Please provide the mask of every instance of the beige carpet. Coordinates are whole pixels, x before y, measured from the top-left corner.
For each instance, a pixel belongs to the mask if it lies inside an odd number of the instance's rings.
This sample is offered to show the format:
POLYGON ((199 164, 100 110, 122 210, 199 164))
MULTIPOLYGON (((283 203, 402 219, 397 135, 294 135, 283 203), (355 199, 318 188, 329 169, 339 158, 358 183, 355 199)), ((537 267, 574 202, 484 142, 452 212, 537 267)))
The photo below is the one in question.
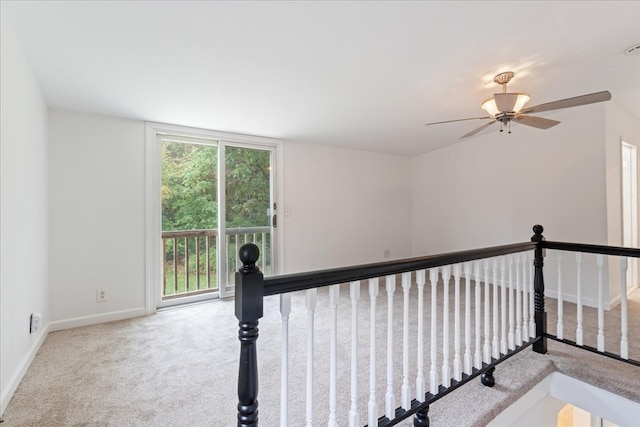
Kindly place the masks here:
MULTIPOLYGON (((236 388, 239 346, 233 301, 217 301, 164 311, 151 316, 50 333, 3 415, 3 427, 38 426, 232 426, 236 424, 236 388)), ((484 388, 477 379, 435 403, 430 410, 431 426, 483 426, 552 371, 559 371, 640 403, 640 368, 551 341, 548 355, 539 355, 527 349, 498 367, 495 388, 484 388)), ((280 320, 277 297, 268 297, 265 303, 265 315, 260 324, 259 354, 260 376, 260 426, 279 426, 280 354, 280 320)), ((305 426, 305 324, 304 294, 294 294, 291 321, 290 426, 305 426)), ((326 425, 328 417, 328 363, 325 358, 329 345, 328 294, 321 290, 316 311, 315 384, 314 426, 326 425)), ((347 285, 341 288, 339 339, 339 423, 346 426, 350 402, 350 307, 347 285)), ((369 300, 367 287, 363 282, 359 310, 359 407, 362 424, 366 424, 366 411, 368 399, 369 333, 369 300)), ((378 301, 378 378, 385 378, 386 342, 386 294, 382 285, 378 301)), ((394 324, 396 343, 394 388, 399 403, 402 367, 401 347, 402 329, 401 313, 402 295, 399 285, 395 300, 396 320, 394 324)), ((631 357, 640 361, 640 301, 630 301, 629 343, 631 357)), ((607 350, 614 351, 620 328, 614 324, 619 311, 607 312, 607 350)), ((425 376, 429 373, 429 313, 425 318, 425 376)), ((594 330, 596 323, 595 310, 585 308, 585 331, 594 330)), ((565 304, 566 338, 574 339, 570 332, 573 305, 565 304)), ((410 389, 415 390, 416 361, 413 349, 410 360, 410 389)), ((376 389, 381 414, 386 386, 383 379, 376 389)), ((417 305, 413 286, 411 314, 414 325, 417 305)), ((555 332, 555 316, 549 313, 550 332, 555 332)), ((416 336, 412 330, 410 347, 415 348, 416 336)), ((429 295, 426 291, 425 308, 429 310, 429 295)), ((441 349, 437 371, 441 372, 441 349)), ((548 301, 549 310, 553 310, 553 301, 548 301)), ((438 347, 443 345, 440 331, 438 347)), ((453 338, 450 353, 453 358, 453 338)))

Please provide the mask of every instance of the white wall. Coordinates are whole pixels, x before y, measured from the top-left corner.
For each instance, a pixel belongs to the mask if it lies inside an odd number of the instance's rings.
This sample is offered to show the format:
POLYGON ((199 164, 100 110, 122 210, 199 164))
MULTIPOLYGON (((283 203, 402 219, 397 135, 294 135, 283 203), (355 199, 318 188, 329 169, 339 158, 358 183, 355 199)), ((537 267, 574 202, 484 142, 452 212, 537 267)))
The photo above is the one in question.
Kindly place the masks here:
MULTIPOLYGON (((413 241, 413 254, 419 255, 445 252, 528 241, 532 235, 532 225, 541 223, 545 229, 544 234, 548 240, 603 244, 607 244, 607 223, 605 173, 605 135, 604 104, 599 104, 554 112, 552 118, 563 122, 547 131, 514 124, 511 134, 499 133, 496 125, 492 132, 412 159, 413 241)), ((567 264, 565 289, 575 294, 575 281, 569 283, 575 273, 575 264, 567 264)), ((596 278, 594 261, 587 257, 583 277, 596 278)), ((555 271, 555 257, 549 250, 545 265, 548 272, 555 271)), ((553 289, 555 279, 548 273, 545 278, 548 289, 553 289)), ((591 288, 592 292, 584 292, 585 298, 596 299, 595 288, 591 288)))
POLYGON ((608 244, 618 246, 622 245, 622 224, 621 179, 622 175, 621 166, 621 140, 638 146, 640 156, 640 118, 634 116, 612 100, 606 107, 605 113, 606 125, 606 167, 608 244))
MULTIPOLYGON (((608 245, 622 246, 622 199, 621 140, 638 146, 637 152, 640 158, 640 118, 635 117, 612 100, 606 107, 605 113, 606 123, 606 161, 607 213, 608 245)), ((613 300, 618 300, 621 294, 621 289, 619 285, 621 276, 619 258, 609 258, 609 280, 614 286, 609 287, 609 297, 613 300)), ((636 187, 640 188, 640 181, 636 187)), ((640 164, 640 159, 636 164, 640 164)))
MULTIPOLYGON (((590 412, 587 419, 591 418, 591 425, 595 425, 594 420, 603 421, 602 425, 616 425, 627 426, 636 425, 640 410, 640 403, 632 401, 608 391, 557 372, 553 372, 498 415, 487 425, 490 427, 556 426, 558 413, 566 403, 590 412)), ((574 412, 574 425, 583 427, 588 426, 589 422, 576 423, 576 417, 574 412)))
POLYGON ((55 111, 49 115, 50 163, 50 249, 51 317, 54 322, 53 329, 110 320, 143 314, 145 301, 144 214, 144 146, 145 128, 143 122, 94 115, 55 111), (107 291, 108 301, 96 303, 96 291, 100 287, 107 291))
MULTIPOLYGON (((145 126, 143 122, 68 111, 47 110, 27 65, 6 25, 2 25, 2 279, 2 294, 2 411, 6 406, 48 331, 143 315, 145 311, 145 253, 144 166, 145 126), (31 312, 42 312, 45 326, 40 334, 29 335, 29 316, 31 312), (96 303, 96 288, 106 288, 108 302, 96 303)), ((286 142, 285 147, 285 205, 291 214, 281 216, 285 228, 284 263, 287 273, 385 260, 383 250, 390 249, 391 259, 409 256, 411 221, 410 162, 408 158, 314 145, 286 142)))
POLYGON ((410 256, 411 222, 410 158, 317 145, 287 142, 285 146, 285 215, 280 211, 285 227, 285 271, 289 273, 375 262, 410 256), (390 250, 390 258, 383 258, 385 248, 390 250))
MULTIPOLYGON (((513 423, 500 425, 499 423, 493 423, 492 427, 556 427, 558 424, 558 415, 560 411, 567 403, 548 395, 541 399, 538 403, 523 414, 513 423)), ((581 427, 589 427, 583 424, 581 427)))
POLYGON ((49 320, 48 287, 47 131, 47 109, 31 70, 5 18, 1 16, 1 59, 0 156, 1 160, 0 199, 0 353, 1 414, 6 407, 14 391, 29 365, 46 333, 46 327, 31 336, 29 332, 31 312, 40 312, 44 325, 49 320))
MULTIPOLYGON (((145 298, 144 275, 144 162, 145 126, 144 122, 55 110, 50 113, 50 148, 51 300, 53 329, 143 314, 145 298), (95 296, 97 288, 106 288, 109 301, 97 304, 95 296)), ((284 142, 285 206, 290 212, 289 217, 280 209, 280 219, 285 235, 284 266, 287 273, 384 260, 382 251, 389 248, 392 259, 410 256, 410 160, 404 157, 335 148, 329 146, 284 142)))

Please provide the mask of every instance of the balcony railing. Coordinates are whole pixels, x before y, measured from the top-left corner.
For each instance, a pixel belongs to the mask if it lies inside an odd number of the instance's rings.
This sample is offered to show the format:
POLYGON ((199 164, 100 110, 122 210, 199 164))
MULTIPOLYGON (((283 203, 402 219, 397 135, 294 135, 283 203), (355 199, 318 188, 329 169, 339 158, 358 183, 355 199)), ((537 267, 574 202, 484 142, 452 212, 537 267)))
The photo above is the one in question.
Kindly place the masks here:
MULTIPOLYGON (((200 230, 162 231, 162 251, 164 259, 162 265, 162 298, 167 299, 203 293, 207 293, 219 291, 218 257, 220 245, 220 241, 217 229, 204 229, 200 230)), ((239 247, 247 243, 252 243, 258 246, 263 254, 260 265, 262 271, 269 275, 271 271, 271 259, 270 255, 271 240, 270 227, 254 227, 232 228, 226 229, 224 241, 227 257, 227 273, 222 275, 227 278, 222 285, 227 287, 234 285, 235 272, 242 264, 237 255, 239 247)))
POLYGON ((242 262, 238 255, 239 250, 242 245, 249 243, 254 243, 264 255, 259 261, 260 267, 265 276, 270 276, 272 270, 271 253, 270 249, 271 245, 271 235, 269 226, 257 227, 227 228, 225 240, 228 262, 227 283, 232 286, 235 281, 235 274, 242 266, 242 262))

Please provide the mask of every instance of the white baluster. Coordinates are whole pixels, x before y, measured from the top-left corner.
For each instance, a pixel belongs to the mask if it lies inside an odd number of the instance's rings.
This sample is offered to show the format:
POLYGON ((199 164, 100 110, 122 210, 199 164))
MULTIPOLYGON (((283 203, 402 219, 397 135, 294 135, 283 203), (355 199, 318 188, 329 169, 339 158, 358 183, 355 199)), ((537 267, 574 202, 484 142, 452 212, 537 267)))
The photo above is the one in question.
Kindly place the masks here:
POLYGON ((317 298, 317 288, 306 290, 307 325, 307 364, 306 387, 306 423, 308 427, 313 427, 313 386, 314 382, 313 377, 314 351, 314 316, 317 298))
POLYGON ((455 264, 453 268, 454 272, 454 346, 453 374, 453 378, 457 381, 462 380, 462 364, 460 356, 460 288, 461 268, 461 264, 455 264))
POLYGON ((519 253, 514 255, 516 262, 516 278, 515 282, 516 290, 515 288, 516 296, 516 308, 515 312, 516 322, 515 338, 515 342, 517 346, 522 346, 521 323, 522 310, 521 306, 522 302, 520 291, 520 257, 519 253))
POLYGON ((393 387, 393 351, 394 347, 393 330, 393 305, 394 293, 396 288, 395 275, 388 275, 385 280, 388 303, 387 328, 387 387, 385 397, 385 414, 389 419, 393 419, 395 416, 395 412, 396 402, 393 387))
POLYGON ((470 285, 471 279, 471 263, 467 261, 464 265, 465 283, 465 341, 464 364, 464 373, 471 374, 472 366, 471 343, 471 289, 470 285))
POLYGON ((358 365, 357 361, 358 357, 358 301, 360 297, 360 281, 354 281, 350 283, 350 296, 352 308, 351 341, 351 406, 349 414, 349 427, 356 427, 360 425, 360 416, 358 410, 358 396, 357 381, 358 365))
POLYGON ((474 363, 474 367, 478 369, 482 369, 481 344, 481 296, 480 273, 480 265, 479 261, 474 261, 475 290, 475 344, 474 363))
POLYGON ((501 354, 508 354, 507 335, 507 294, 506 271, 506 257, 501 255, 500 260, 501 288, 501 354))
POLYGON ((451 381, 451 375, 449 361, 449 292, 450 270, 450 266, 442 266, 442 276, 444 293, 443 298, 443 354, 442 377, 442 385, 446 387, 450 387, 451 381))
POLYGON ((379 291, 379 280, 376 276, 376 278, 369 279, 370 313, 370 394, 368 408, 368 425, 374 426, 377 422, 378 416, 378 410, 376 392, 376 322, 376 301, 379 291))
POLYGON ((490 314, 491 310, 490 305, 490 289, 489 268, 489 264, 488 259, 483 259, 483 265, 485 277, 484 286, 485 291, 484 298, 484 335, 483 358, 484 363, 491 363, 491 354, 490 331, 490 314))
MULTIPOLYGON (((437 367, 437 291, 438 269, 439 268, 435 267, 429 270, 431 286, 431 356, 430 379, 430 393, 434 395, 438 394, 439 385, 437 367)), ((389 418, 393 420, 393 417, 389 418)))
POLYGON ((620 357, 624 359, 628 359, 628 328, 627 319, 628 315, 627 286, 627 275, 628 261, 627 257, 620 257, 621 281, 621 332, 620 353, 620 357))
POLYGON ((498 299, 498 277, 497 258, 494 257, 491 264, 493 273, 493 329, 492 352, 492 356, 494 359, 498 359, 500 354, 499 347, 498 329, 499 327, 498 299))
POLYGON ((239 241, 239 235, 235 235, 235 246, 236 250, 234 251, 235 253, 235 270, 233 271, 238 271, 240 263, 239 260, 239 253, 238 248, 240 248, 239 241))
POLYGON ((340 285, 332 285, 329 289, 329 304, 331 325, 330 338, 330 394, 329 407, 330 411, 328 427, 337 427, 337 416, 336 412, 337 400, 337 314, 340 292, 340 285))
POLYGON ((533 265, 534 255, 533 251, 528 254, 529 276, 528 286, 529 292, 529 337, 533 339, 536 335, 535 318, 534 320, 535 311, 534 306, 535 302, 534 295, 534 267, 533 265))
POLYGON ((563 293, 562 270, 562 252, 558 251, 557 256, 557 281, 558 285, 557 306, 557 330, 556 334, 559 339, 563 339, 563 293))
POLYGON ((583 315, 582 304, 581 281, 581 275, 582 253, 578 252, 576 254, 577 276, 577 316, 576 339, 576 344, 582 346, 583 344, 583 329, 582 325, 583 315))
MULTIPOLYGON (((416 271, 416 279, 418 290, 418 334, 417 345, 418 349, 417 360, 416 395, 416 401, 423 402, 425 398, 426 388, 426 383, 424 373, 424 287, 426 280, 426 274, 425 270, 416 271)), ((368 425, 374 425, 370 421, 368 425)))
POLYGON ((522 269, 522 307, 523 311, 522 316, 522 330, 521 332, 523 341, 528 343, 529 339, 529 327, 528 323, 529 319, 528 309, 529 307, 528 303, 528 299, 527 272, 527 253, 521 253, 522 269))
POLYGON ((403 330, 403 376, 401 392, 402 393, 401 400, 402 409, 409 410, 411 406, 411 398, 409 380, 409 294, 411 286, 411 272, 404 272, 402 275, 402 286, 404 294, 403 330))
POLYGON ((508 278, 509 282, 508 285, 508 348, 512 351, 515 347, 514 322, 514 318, 513 283, 513 257, 510 255, 507 256, 508 272, 508 278))
MULTIPOLYGON (((266 247, 265 236, 265 232, 261 233, 261 254, 266 254, 267 252, 265 251, 266 247)), ((266 265, 266 256, 262 256, 264 257, 261 257, 261 271, 264 272, 266 271, 265 267, 266 265)))
POLYGON ((282 347, 281 352, 281 393, 280 422, 282 427, 288 427, 288 375, 289 371, 288 360, 288 335, 289 329, 288 327, 289 317, 291 310, 291 294, 287 293, 288 294, 281 294, 279 299, 280 305, 281 321, 282 325, 281 332, 282 347))
POLYGON ((598 325, 597 346, 597 350, 604 353, 604 309, 603 304, 604 300, 603 295, 603 271, 604 257, 602 254, 598 254, 597 257, 598 279, 598 325))
MULTIPOLYGON (((225 247, 227 254, 224 261, 226 268, 229 273, 226 274, 228 275, 233 271, 238 271, 237 269, 235 270, 231 270, 231 265, 229 253, 229 249, 231 244, 231 237, 227 234, 225 237, 225 247)), ((176 243, 174 239, 173 245, 174 249, 176 247, 176 243)), ((175 253, 174 256, 175 258, 175 253)))

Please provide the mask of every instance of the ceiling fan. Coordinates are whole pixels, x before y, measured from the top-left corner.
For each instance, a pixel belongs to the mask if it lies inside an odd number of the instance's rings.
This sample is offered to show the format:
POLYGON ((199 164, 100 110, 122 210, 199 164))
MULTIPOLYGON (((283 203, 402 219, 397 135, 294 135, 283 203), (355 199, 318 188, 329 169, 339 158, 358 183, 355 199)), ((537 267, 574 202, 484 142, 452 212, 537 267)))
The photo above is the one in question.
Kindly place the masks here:
POLYGON ((509 71, 498 74, 493 78, 494 82, 502 86, 503 91, 484 101, 481 106, 490 116, 476 117, 427 123, 426 126, 440 124, 471 120, 490 120, 490 121, 464 135, 460 139, 470 137, 499 121, 501 133, 505 127, 509 128, 507 133, 511 133, 510 126, 512 121, 541 129, 547 129, 560 123, 559 121, 528 115, 532 113, 536 113, 607 101, 611 99, 611 94, 607 91, 603 91, 555 101, 531 107, 524 107, 531 97, 525 93, 507 93, 507 84, 514 76, 513 72, 509 71))

